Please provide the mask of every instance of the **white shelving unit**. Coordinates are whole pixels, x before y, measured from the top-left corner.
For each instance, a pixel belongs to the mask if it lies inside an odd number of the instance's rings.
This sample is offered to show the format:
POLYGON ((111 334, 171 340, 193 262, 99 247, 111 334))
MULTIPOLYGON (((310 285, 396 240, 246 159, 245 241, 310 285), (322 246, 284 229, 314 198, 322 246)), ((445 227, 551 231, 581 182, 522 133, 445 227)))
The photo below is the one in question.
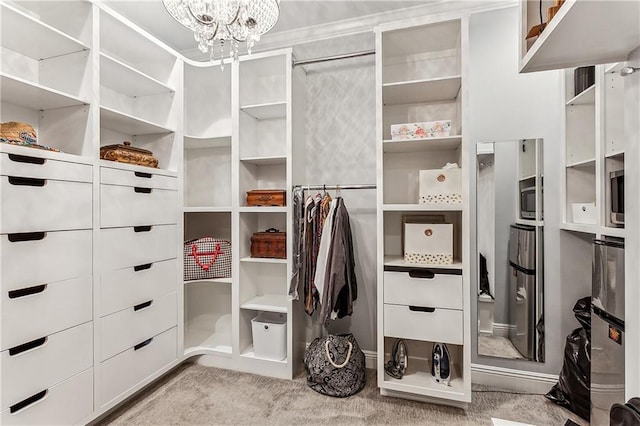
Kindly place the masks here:
MULTIPOLYGON (((468 241, 469 223, 467 166, 468 162, 467 141, 462 131, 466 115, 464 99, 465 56, 468 34, 468 18, 464 15, 440 16, 437 21, 430 19, 415 19, 410 22, 384 24, 376 28, 377 140, 378 187, 378 248, 377 356, 378 384, 383 395, 434 402, 467 408, 471 400, 470 356, 471 352, 469 294, 465 289, 469 288, 469 252, 468 241), (462 336, 462 342, 448 341, 456 374, 450 386, 434 383, 428 358, 410 358, 407 374, 400 380, 386 375, 384 368, 396 338, 404 337, 409 353, 430 354, 434 343, 440 340, 444 325, 423 323, 423 330, 413 330, 404 334, 397 323, 414 324, 418 319, 409 317, 415 314, 393 297, 402 297, 409 270, 428 269, 436 274, 436 283, 445 276, 460 283, 460 300, 452 314, 461 321, 457 324, 448 324, 454 334, 462 336), (453 224, 454 263, 437 265, 408 263, 404 260, 403 241, 403 223, 406 216, 421 216, 425 222, 431 217, 437 223, 444 222, 453 224), (419 170, 441 169, 447 163, 456 163, 462 167, 463 185, 463 202, 459 204, 419 204, 419 170), (410 140, 392 140, 390 128, 393 124, 432 121, 451 120, 451 136, 446 137, 410 140), (418 44, 410 40, 422 40, 418 44)), ((421 321, 434 321, 429 315, 441 315, 440 302, 418 298, 411 302, 435 309, 434 314, 422 314, 421 321)))

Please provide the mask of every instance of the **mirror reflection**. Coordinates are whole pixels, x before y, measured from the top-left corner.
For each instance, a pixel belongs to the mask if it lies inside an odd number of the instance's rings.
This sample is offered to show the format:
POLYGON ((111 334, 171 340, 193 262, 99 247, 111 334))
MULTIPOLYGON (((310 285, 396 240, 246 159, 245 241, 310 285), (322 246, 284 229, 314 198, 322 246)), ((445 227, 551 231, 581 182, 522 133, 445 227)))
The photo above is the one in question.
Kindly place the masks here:
POLYGON ((524 139, 477 144, 477 211, 478 295, 477 299, 478 325, 478 355, 544 362, 543 249, 543 166, 542 161, 543 139, 524 139))

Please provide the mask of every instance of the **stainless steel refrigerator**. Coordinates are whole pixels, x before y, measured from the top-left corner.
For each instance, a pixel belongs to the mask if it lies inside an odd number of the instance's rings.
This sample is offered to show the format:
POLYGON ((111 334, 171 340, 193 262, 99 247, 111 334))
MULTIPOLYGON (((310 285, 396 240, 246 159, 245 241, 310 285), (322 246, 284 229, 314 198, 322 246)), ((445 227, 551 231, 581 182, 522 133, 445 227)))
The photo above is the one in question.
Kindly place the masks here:
POLYGON ((625 365, 624 348, 625 344, 624 327, 625 310, 624 297, 625 293, 624 252, 624 243, 620 240, 594 240, 593 251, 592 288, 591 349, 591 425, 609 425, 609 413, 612 403, 625 403, 625 365))
POLYGON ((510 228, 509 253, 509 316, 510 324, 509 339, 524 358, 536 361, 537 355, 538 338, 536 327, 540 314, 539 310, 542 305, 539 301, 542 297, 541 291, 538 287, 536 276, 536 227, 527 225, 512 224, 510 228))

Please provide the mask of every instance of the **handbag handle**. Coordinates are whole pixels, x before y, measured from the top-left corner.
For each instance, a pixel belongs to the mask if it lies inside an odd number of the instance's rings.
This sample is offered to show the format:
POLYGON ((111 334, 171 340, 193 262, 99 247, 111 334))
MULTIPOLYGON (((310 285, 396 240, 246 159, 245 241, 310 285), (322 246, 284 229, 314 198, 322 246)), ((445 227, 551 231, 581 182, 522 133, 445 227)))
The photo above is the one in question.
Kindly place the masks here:
POLYGON ((340 364, 336 364, 332 359, 329 350, 329 341, 328 339, 325 343, 325 349, 327 357, 329 361, 334 367, 339 368, 343 368, 349 361, 352 353, 353 345, 351 342, 347 342, 347 343, 349 347, 347 355, 345 360, 344 363, 340 364))

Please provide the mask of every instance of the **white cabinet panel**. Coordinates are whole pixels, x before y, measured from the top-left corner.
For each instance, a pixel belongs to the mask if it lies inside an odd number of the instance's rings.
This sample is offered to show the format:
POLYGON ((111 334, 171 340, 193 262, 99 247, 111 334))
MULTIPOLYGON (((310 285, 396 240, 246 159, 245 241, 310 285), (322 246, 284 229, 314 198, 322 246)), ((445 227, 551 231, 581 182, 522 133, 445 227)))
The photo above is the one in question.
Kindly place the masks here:
POLYGON ((434 309, 430 311, 423 311, 424 307, 384 304, 384 335, 390 337, 403 338, 435 342, 439 342, 462 345, 463 343, 463 311, 444 309, 434 309))
POLYGON ((54 160, 40 156, 40 152, 33 150, 33 153, 29 153, 28 155, 5 153, 0 154, 0 174, 4 176, 17 176, 33 178, 39 178, 66 181, 81 182, 91 183, 93 181, 92 166, 90 165, 54 160))
POLYGON ((101 230, 100 249, 102 270, 117 269, 136 266, 163 260, 171 259, 177 256, 178 249, 177 229, 176 225, 164 225, 160 226, 151 226, 105 229, 101 230))
POLYGON ((102 228, 165 224, 173 224, 177 223, 178 200, 176 191, 146 187, 136 187, 113 185, 101 185, 100 224, 102 228))
POLYGON ((384 303, 403 305, 416 305, 439 308, 463 309, 462 292, 462 275, 444 274, 435 274, 430 271, 417 269, 410 272, 398 272, 384 271, 384 303))
POLYGON ((178 189, 177 181, 176 177, 157 174, 154 169, 149 169, 149 172, 126 170, 105 167, 101 167, 100 172, 100 184, 128 186, 136 187, 135 186, 151 188, 174 190, 178 189))

